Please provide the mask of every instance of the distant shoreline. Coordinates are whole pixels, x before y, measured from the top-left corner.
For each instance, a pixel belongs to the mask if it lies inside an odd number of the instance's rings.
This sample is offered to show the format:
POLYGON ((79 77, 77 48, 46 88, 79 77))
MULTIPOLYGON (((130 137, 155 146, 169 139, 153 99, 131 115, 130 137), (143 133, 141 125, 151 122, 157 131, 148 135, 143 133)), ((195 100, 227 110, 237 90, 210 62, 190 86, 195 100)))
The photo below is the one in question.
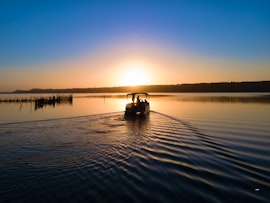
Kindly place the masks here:
POLYGON ((35 93, 119 93, 134 92, 138 91, 143 92, 148 92, 152 93, 157 92, 165 93, 180 92, 199 92, 197 93, 204 92, 270 92, 270 81, 257 81, 255 82, 229 82, 207 83, 184 84, 168 85, 152 85, 130 86, 108 87, 81 88, 54 89, 40 89, 36 88, 28 90, 18 90, 11 92, 3 92, 0 94, 4 94, 35 93))

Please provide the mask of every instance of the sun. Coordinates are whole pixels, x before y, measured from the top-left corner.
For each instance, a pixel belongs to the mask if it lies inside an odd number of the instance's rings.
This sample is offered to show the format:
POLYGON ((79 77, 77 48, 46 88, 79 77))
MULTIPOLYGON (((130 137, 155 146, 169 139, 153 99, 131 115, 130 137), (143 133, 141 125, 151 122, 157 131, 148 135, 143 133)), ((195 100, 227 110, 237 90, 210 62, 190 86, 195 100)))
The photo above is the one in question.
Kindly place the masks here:
POLYGON ((120 81, 119 81, 121 86, 130 86, 145 85, 149 85, 150 82, 149 75, 145 69, 140 66, 134 65, 129 65, 123 70, 120 77, 120 81))

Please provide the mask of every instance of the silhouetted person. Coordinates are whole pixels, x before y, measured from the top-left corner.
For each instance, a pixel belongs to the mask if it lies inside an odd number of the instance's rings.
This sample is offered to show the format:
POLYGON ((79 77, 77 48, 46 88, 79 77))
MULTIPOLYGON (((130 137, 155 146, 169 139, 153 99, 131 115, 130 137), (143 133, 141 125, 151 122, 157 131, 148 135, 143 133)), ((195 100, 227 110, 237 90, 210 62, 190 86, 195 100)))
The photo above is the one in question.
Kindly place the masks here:
POLYGON ((140 102, 140 99, 138 95, 137 97, 137 104, 141 103, 140 102))

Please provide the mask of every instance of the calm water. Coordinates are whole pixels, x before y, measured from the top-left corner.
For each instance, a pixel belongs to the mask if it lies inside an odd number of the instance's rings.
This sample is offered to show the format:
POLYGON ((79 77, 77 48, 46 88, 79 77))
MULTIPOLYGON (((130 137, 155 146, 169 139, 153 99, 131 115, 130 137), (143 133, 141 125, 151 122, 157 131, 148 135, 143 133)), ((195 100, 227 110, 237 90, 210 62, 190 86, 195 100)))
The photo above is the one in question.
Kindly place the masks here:
MULTIPOLYGON (((164 95, 156 94, 149 98, 151 109, 149 116, 142 118, 135 118, 125 117, 123 112, 126 99, 124 95, 114 94, 108 95, 78 94, 74 95, 73 103, 53 107, 49 106, 35 111, 32 104, 0 103, 0 201, 5 202, 243 202, 270 202, 270 101, 269 94, 176 94, 164 95)), ((10 97, 10 95, 0 95, 0 97, 10 97)), ((17 97, 22 95, 11 95, 17 97)), ((24 95, 30 97, 34 95, 24 95)))

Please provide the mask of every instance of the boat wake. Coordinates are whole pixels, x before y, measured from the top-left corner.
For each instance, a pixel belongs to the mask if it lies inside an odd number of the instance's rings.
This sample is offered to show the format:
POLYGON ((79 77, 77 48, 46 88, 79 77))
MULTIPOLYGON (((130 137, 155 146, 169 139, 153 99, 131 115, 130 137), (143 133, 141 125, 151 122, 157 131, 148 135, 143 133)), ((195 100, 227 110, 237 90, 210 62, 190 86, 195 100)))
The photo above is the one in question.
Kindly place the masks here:
POLYGON ((270 188, 269 172, 268 168, 259 168, 249 163, 213 136, 209 135, 197 126, 187 121, 173 118, 157 112, 152 111, 148 115, 141 117, 126 117, 123 112, 63 119, 0 125, 0 169, 1 187, 0 196, 2 201, 16 201, 27 202, 31 201, 68 202, 223 202, 256 201, 267 202, 270 197, 268 192, 270 188))

